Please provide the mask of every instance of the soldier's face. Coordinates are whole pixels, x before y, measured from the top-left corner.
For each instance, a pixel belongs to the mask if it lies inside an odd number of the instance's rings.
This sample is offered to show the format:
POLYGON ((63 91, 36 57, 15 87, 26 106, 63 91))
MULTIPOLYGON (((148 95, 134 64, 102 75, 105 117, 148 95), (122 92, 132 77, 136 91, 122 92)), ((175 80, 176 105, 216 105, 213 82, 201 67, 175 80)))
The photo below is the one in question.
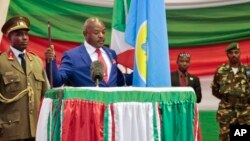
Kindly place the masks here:
POLYGON ((190 57, 179 57, 177 61, 178 67, 179 70, 183 72, 186 72, 188 70, 190 63, 190 57))
POLYGON ((29 40, 28 31, 29 30, 23 29, 19 29, 21 30, 11 31, 13 32, 9 33, 8 38, 11 45, 13 47, 20 51, 22 51, 27 48, 29 40))
POLYGON ((90 22, 88 26, 86 27, 88 27, 84 33, 85 40, 91 45, 96 48, 99 48, 103 46, 105 41, 105 35, 106 29, 104 25, 99 21, 92 21, 94 22, 90 22))
POLYGON ((230 64, 236 64, 240 62, 240 51, 237 49, 233 49, 235 50, 231 50, 227 52, 227 56, 229 60, 230 64))

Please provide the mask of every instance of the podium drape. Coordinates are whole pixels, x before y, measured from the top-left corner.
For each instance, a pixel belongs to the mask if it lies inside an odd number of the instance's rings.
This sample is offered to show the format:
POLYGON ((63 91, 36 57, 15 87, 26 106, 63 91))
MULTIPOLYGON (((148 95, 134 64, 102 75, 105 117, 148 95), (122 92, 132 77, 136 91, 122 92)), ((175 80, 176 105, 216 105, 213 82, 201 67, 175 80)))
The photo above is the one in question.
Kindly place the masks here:
POLYGON ((74 141, 84 140, 85 141, 132 141, 136 140, 151 141, 159 141, 163 140, 174 141, 186 141, 195 140, 194 129, 195 106, 196 98, 193 89, 184 87, 176 88, 122 88, 74 88, 69 87, 61 89, 53 89, 47 92, 41 108, 37 130, 37 141, 51 140, 58 141, 60 140, 65 141, 69 140, 74 141), (58 96, 60 90, 63 91, 63 96, 60 100, 58 96), (58 106, 60 102, 61 100, 61 106, 58 106))

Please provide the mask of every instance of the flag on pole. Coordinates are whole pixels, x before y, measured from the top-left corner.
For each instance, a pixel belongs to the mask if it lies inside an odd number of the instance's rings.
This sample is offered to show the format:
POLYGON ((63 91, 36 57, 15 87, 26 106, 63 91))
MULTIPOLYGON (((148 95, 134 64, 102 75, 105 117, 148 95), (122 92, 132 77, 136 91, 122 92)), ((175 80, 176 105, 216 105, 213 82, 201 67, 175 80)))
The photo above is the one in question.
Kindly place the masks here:
POLYGON ((127 16, 130 3, 131 0, 115 0, 114 2, 112 19, 112 31, 110 45, 111 49, 115 50, 118 56, 118 60, 119 64, 123 64, 122 65, 131 69, 133 69, 133 64, 134 56, 133 58, 134 51, 133 53, 134 49, 132 46, 125 42, 125 33, 127 16))
POLYGON ((167 29, 165 9, 165 5, 163 0, 132 0, 130 6, 128 15, 128 19, 125 31, 125 41, 135 48, 134 64, 133 85, 140 87, 156 87, 171 86, 170 70, 169 57, 169 51, 168 42, 167 29))

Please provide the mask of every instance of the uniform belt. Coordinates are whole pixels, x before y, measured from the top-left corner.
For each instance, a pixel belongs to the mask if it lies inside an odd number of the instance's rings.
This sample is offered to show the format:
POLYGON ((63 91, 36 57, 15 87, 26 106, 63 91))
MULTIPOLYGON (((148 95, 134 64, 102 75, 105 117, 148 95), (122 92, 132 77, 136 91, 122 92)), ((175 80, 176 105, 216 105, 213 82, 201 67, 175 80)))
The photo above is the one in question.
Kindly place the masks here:
POLYGON ((243 105, 248 104, 248 97, 233 96, 226 96, 222 98, 224 99, 224 101, 229 103, 233 105, 243 105))

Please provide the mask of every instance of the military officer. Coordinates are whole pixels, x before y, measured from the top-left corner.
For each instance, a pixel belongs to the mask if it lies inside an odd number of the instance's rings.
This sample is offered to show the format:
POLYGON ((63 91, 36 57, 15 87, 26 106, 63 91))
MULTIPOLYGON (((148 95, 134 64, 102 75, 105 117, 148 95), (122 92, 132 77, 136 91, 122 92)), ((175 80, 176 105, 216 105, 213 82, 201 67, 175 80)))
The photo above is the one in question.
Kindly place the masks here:
POLYGON ((9 49, 0 55, 0 133, 0 138, 3 140, 35 140, 36 128, 38 116, 38 111, 40 104, 41 99, 48 88, 48 83, 46 74, 44 70, 42 61, 38 56, 33 53, 26 50, 28 46, 29 40, 29 36, 28 34, 30 23, 29 19, 23 16, 17 16, 13 17, 6 21, 1 30, 4 36, 6 36, 10 45, 9 49))
POLYGON ((226 49, 226 53, 228 58, 228 63, 222 65, 216 70, 213 81, 212 86, 212 94, 220 100, 217 113, 217 121, 219 122, 220 130, 219 137, 220 141, 227 141, 231 139, 229 139, 230 133, 230 125, 235 124, 246 124, 250 125, 250 107, 248 101, 249 95, 249 83, 247 78, 246 69, 245 65, 241 64, 240 59, 240 48, 239 44, 235 42, 230 44, 226 49))

